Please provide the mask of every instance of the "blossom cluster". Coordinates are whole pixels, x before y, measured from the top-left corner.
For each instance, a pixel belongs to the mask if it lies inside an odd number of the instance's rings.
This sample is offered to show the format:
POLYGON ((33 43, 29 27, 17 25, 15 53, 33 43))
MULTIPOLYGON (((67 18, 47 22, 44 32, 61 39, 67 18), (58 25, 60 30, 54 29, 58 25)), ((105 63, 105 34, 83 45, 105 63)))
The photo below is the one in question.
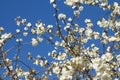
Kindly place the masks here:
POLYGON ((56 21, 55 24, 51 24, 47 25, 45 24, 40 20, 37 21, 34 26, 31 22, 29 22, 28 23, 26 19, 22 19, 19 15, 15 20, 16 24, 19 26, 23 26, 24 30, 16 29, 16 34, 8 33, 3 33, 4 30, 3 27, 0 27, 0 69, 3 65, 5 69, 4 75, 5 77, 9 75, 12 80, 22 79, 29 80, 51 80, 49 79, 58 80, 111 80, 119 80, 120 78, 120 53, 119 55, 120 49, 120 7, 118 3, 116 2, 109 4, 108 0, 65 0, 64 3, 66 5, 72 7, 73 11, 73 17, 70 17, 64 13, 60 12, 59 9, 58 5, 57 0, 50 0, 50 4, 54 6, 53 7, 55 11, 54 16, 56 21), (38 54, 35 58, 31 55, 33 54, 29 52, 27 56, 28 60, 32 61, 33 65, 40 66, 41 71, 39 71, 29 66, 19 59, 20 47, 26 44, 30 44, 34 47, 40 45, 38 44, 44 42, 44 40, 53 46, 53 50, 48 52, 48 57, 53 60, 52 61, 38 54), (80 25, 79 22, 76 22, 77 19, 80 18, 81 13, 84 9, 84 5, 97 6, 103 9, 103 11, 109 11, 109 15, 108 13, 107 16, 103 17, 96 22, 96 24, 94 24, 94 23, 91 19, 87 18, 84 21, 85 27, 80 25), (16 40, 17 44, 8 50, 4 52, 4 44, 9 40, 13 38, 16 40), (17 53, 14 57, 14 60, 7 58, 9 51, 17 47, 17 53), (23 35, 26 39, 30 34, 31 38, 28 43, 24 43, 24 38, 19 36, 23 35), (22 66, 18 64, 18 62, 22 63, 24 65, 29 69, 27 70, 22 66), (97 27, 101 29, 101 31, 97 31, 93 28, 97 27))

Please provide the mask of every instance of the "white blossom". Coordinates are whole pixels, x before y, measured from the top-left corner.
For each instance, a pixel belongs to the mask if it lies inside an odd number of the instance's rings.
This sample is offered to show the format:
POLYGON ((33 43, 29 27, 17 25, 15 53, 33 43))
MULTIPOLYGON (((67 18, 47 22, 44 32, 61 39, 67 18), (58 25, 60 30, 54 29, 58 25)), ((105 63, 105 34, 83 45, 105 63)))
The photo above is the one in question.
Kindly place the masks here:
POLYGON ((32 43, 31 41, 32 45, 33 46, 37 46, 38 44, 38 43, 37 39, 33 38, 32 39, 32 43))
POLYGON ((78 2, 80 1, 78 0, 66 0, 66 2, 65 3, 70 6, 71 6, 77 3, 78 2))
POLYGON ((50 3, 53 3, 54 1, 55 0, 50 0, 50 3))
POLYGON ((26 24, 26 19, 22 19, 21 23, 24 24, 26 24))
POLYGON ((28 32, 23 32, 23 36, 27 36, 28 34, 28 32))
POLYGON ((30 23, 31 22, 27 23, 27 25, 25 26, 30 27, 33 25, 30 23))
POLYGON ((4 28, 2 27, 0 27, 0 32, 4 31, 4 28))
POLYGON ((66 15, 62 13, 61 12, 58 16, 59 21, 61 19, 65 20, 66 19, 66 15))
POLYGON ((20 33, 20 30, 18 29, 16 29, 16 33, 20 33))
POLYGON ((112 53, 107 53, 102 55, 102 58, 104 61, 108 61, 112 60, 113 56, 112 57, 112 53))
POLYGON ((53 73, 58 74, 60 73, 60 68, 58 66, 53 68, 53 73))

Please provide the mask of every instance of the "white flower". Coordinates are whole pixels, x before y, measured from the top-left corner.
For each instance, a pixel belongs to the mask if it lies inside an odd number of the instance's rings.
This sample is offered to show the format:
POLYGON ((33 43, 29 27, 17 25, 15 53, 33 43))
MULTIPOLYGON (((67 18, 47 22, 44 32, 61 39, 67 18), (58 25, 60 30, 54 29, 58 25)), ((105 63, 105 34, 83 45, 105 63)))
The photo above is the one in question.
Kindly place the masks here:
POLYGON ((26 19, 22 19, 21 23, 24 24, 26 23, 26 19))
POLYGON ((28 29, 28 27, 24 27, 24 30, 27 31, 28 29))
POLYGON ((27 72, 23 72, 23 75, 27 76, 28 75, 31 73, 27 72))
POLYGON ((61 12, 58 16, 59 21, 61 19, 65 20, 66 19, 66 15, 62 13, 61 12))
POLYGON ((75 10, 74 13, 74 14, 77 18, 78 16, 79 18, 80 12, 79 10, 75 10))
POLYGON ((116 58, 119 65, 120 63, 120 55, 117 55, 116 58))
POLYGON ((119 62, 120 59, 120 55, 116 55, 118 56, 116 57, 119 62))
POLYGON ((66 2, 65 3, 70 6, 71 6, 77 3, 78 2, 80 1, 78 0, 66 0, 66 2))
POLYGON ((67 56, 66 53, 59 53, 58 57, 57 55, 57 60, 62 60, 66 59, 67 56))
POLYGON ((111 51, 111 47, 109 45, 107 48, 108 53, 109 52, 111 51))
POLYGON ((68 18, 68 22, 69 20, 71 23, 72 19, 73 18, 68 18))
POLYGON ((39 36, 39 34, 43 34, 45 31, 45 27, 44 29, 45 24, 44 24, 40 21, 39 20, 36 24, 37 29, 36 27, 36 32, 39 36))
POLYGON ((83 28, 79 28, 79 32, 82 36, 82 34, 85 29, 83 28))
POLYGON ((88 27, 94 26, 93 25, 90 19, 85 19, 85 23, 87 24, 87 28, 88 27))
POLYGON ((23 32, 23 36, 27 36, 28 34, 28 32, 23 32))
POLYGON ((66 65, 66 66, 62 68, 61 74, 63 75, 60 76, 60 80, 72 80, 72 76, 74 73, 74 68, 71 66, 66 65))
POLYGON ((50 56, 54 58, 56 58, 57 55, 56 52, 57 54, 56 50, 53 50, 50 56))
POLYGON ((25 80, 29 80, 28 77, 30 73, 28 72, 24 72, 23 75, 25 75, 25 80))
POLYGON ((16 29, 16 33, 20 33, 20 30, 18 29, 16 29))
POLYGON ((25 26, 30 27, 33 25, 30 23, 31 22, 27 23, 27 25, 25 26))
POLYGON ((57 40, 55 43, 56 46, 60 46, 60 44, 57 40))
POLYGON ((108 52, 104 54, 103 54, 101 58, 105 61, 109 61, 113 59, 112 53, 108 53, 108 52))
POLYGON ((32 39, 32 46, 37 46, 38 44, 38 43, 37 39, 33 38, 32 39))
POLYGON ((68 72, 66 68, 62 68, 62 75, 67 76, 68 75, 72 75, 72 71, 71 73, 69 69, 68 72))
POLYGON ((12 72, 13 69, 13 66, 9 66, 9 68, 12 72))
POLYGON ((4 39, 0 39, 0 48, 4 43, 4 39))
POLYGON ((51 56, 51 54, 52 53, 48 52, 48 56, 51 56))
POLYGON ((57 65, 57 67, 53 67, 53 73, 58 74, 60 73, 60 69, 57 65))
POLYGON ((6 33, 2 35, 1 36, 2 39, 7 39, 12 37, 12 34, 10 33, 6 33))
POLYGON ((119 78, 115 78, 114 80, 119 80, 119 78))
POLYGON ((89 19, 85 19, 85 23, 90 23, 92 21, 89 19))
POLYGON ((22 17, 18 16, 19 17, 15 18, 16 23, 19 27, 21 23, 19 19, 22 17))
POLYGON ((108 38, 107 34, 105 33, 107 32, 103 32, 102 35, 103 38, 108 38))
POLYGON ((99 32, 93 32, 94 37, 95 39, 99 39, 99 32))
POLYGON ((114 6, 117 7, 118 5, 118 3, 116 2, 114 2, 114 6))
POLYGON ((0 27, 0 32, 1 32, 5 29, 3 27, 0 27))
POLYGON ((104 18, 101 19, 103 20, 98 21, 97 24, 98 25, 101 27, 106 28, 108 28, 110 23, 104 18))
POLYGON ((93 33, 92 29, 88 29, 85 31, 85 35, 89 37, 93 36, 92 35, 92 31, 93 33))
POLYGON ((50 3, 54 3, 55 0, 50 0, 50 3))
POLYGON ((102 80, 112 80, 112 79, 111 75, 105 72, 105 73, 102 74, 101 79, 102 80))
POLYGON ((109 42, 116 41, 117 39, 117 38, 113 36, 109 38, 109 42))
POLYGON ((44 66, 45 64, 45 62, 43 60, 39 60, 39 62, 40 66, 44 66))
POLYGON ((23 75, 23 71, 20 67, 20 69, 16 69, 17 75, 18 77, 22 77, 23 75))
POLYGON ((102 3, 107 3, 109 1, 107 0, 98 0, 102 3))
POLYGON ((34 60, 33 64, 38 65, 39 65, 40 62, 39 59, 35 59, 37 60, 34 60))
POLYGON ((120 71, 120 66, 118 69, 119 73, 120 71))
POLYGON ((47 28, 50 29, 48 28, 53 28, 53 25, 48 25, 47 28))
POLYGON ((17 20, 16 22, 17 26, 20 26, 21 22, 17 20))
POLYGON ((95 47, 95 44, 91 44, 91 47, 95 47))
POLYGON ((69 75, 61 75, 59 80, 72 80, 73 77, 69 75))
POLYGON ((82 11, 84 7, 82 6, 80 6, 79 9, 79 11, 82 11))
POLYGON ((36 30, 32 28, 31 31, 32 34, 35 34, 36 32, 36 30))
POLYGON ((23 41, 22 38, 18 38, 17 40, 16 38, 16 42, 20 42, 23 41))
POLYGON ((37 40, 40 42, 44 41, 43 40, 43 38, 39 37, 37 37, 37 40))
POLYGON ((53 4, 53 8, 56 8, 58 6, 55 4, 53 4))
POLYGON ((94 69, 97 70, 99 66, 103 63, 101 59, 100 58, 96 58, 92 60, 93 66, 94 69))
POLYGON ((80 42, 87 43, 88 39, 85 38, 80 40, 82 41, 80 42))
POLYGON ((64 28, 64 30, 66 30, 70 28, 69 24, 68 26, 67 24, 64 28))

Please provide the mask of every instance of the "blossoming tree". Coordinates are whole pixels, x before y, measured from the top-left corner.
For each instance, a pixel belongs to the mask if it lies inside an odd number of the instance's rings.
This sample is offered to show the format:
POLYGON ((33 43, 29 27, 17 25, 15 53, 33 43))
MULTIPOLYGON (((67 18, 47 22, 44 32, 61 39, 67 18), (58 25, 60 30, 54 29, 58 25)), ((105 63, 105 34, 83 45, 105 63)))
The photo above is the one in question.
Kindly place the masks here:
POLYGON ((50 3, 53 7, 55 12, 53 16, 55 17, 55 24, 51 25, 46 25, 41 21, 40 20, 34 25, 33 25, 29 22, 26 21, 26 19, 22 19, 19 15, 15 20, 17 25, 20 26, 24 26, 24 30, 16 29, 16 33, 5 33, 3 27, 0 27, 0 68, 3 69, 2 74, 0 78, 4 80, 8 76, 9 79, 14 80, 119 80, 120 78, 120 45, 120 7, 118 3, 114 2, 110 4, 107 0, 65 0, 64 3, 67 6, 71 7, 73 10, 73 16, 69 17, 64 13, 59 12, 59 7, 56 5, 58 5, 60 1, 56 0, 50 0, 50 3), (45 39, 49 44, 53 45, 54 49, 50 52, 48 52, 48 56, 53 59, 48 59, 39 55, 34 58, 30 52, 27 55, 28 60, 32 61, 34 65, 39 66, 40 64, 40 70, 36 70, 36 68, 28 66, 29 65, 24 62, 27 62, 19 59, 21 47, 24 45, 30 44, 34 47, 35 46, 39 46, 39 43, 42 43, 45 39), (102 17, 94 24, 93 25, 92 20, 86 18, 84 21, 85 21, 86 27, 79 25, 79 21, 75 21, 80 18, 81 13, 84 9, 84 5, 94 6, 92 7, 96 6, 104 10, 103 11, 103 12, 107 11, 109 12, 104 14, 106 15, 102 17), (15 45, 6 50, 6 45, 10 45, 6 42, 13 40, 12 39, 16 40, 17 45, 15 45), (14 48, 17 49, 17 53, 15 55, 12 59, 8 57, 10 51, 14 49, 14 48), (28 37, 29 33, 30 34, 30 38, 29 42, 24 42, 24 39, 28 37), (94 27, 98 27, 102 30, 99 31, 96 31, 95 32, 94 27), (91 42, 90 46, 85 46, 91 42), (27 67, 29 69, 26 69, 23 65, 27 67), (100 44, 97 47, 96 44, 100 44))

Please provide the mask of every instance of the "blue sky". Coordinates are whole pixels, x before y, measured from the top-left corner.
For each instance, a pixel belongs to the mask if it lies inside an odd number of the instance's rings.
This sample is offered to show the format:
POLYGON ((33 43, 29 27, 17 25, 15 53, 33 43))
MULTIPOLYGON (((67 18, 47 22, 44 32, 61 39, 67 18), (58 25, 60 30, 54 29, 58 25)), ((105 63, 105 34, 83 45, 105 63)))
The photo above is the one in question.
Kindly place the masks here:
MULTIPOLYGON (((34 23, 32 24, 34 25, 37 21, 38 20, 42 20, 46 25, 51 24, 55 24, 54 20, 55 20, 53 16, 54 10, 52 7, 52 5, 50 5, 49 0, 0 0, 0 26, 3 26, 5 28, 5 32, 12 32, 14 33, 17 28, 18 28, 16 24, 15 23, 14 18, 18 16, 21 16, 22 18, 26 18, 28 22, 34 23)), ((79 18, 80 24, 81 26, 85 26, 84 22, 85 18, 90 18, 93 22, 94 23, 106 13, 101 12, 104 10, 97 8, 99 7, 94 7, 86 6, 83 8, 85 8, 83 12, 81 12, 80 19, 79 18)), ((32 55, 35 56, 38 54, 47 56, 47 52, 51 51, 53 46, 44 44, 45 43, 41 43, 38 47, 31 47, 31 45, 27 45, 23 48, 22 49, 21 53, 23 53, 19 55, 21 55, 21 59, 25 60, 26 62, 26 59, 24 59, 24 55, 29 51, 33 53, 32 55)), ((60 11, 61 13, 65 13, 69 16, 67 17, 73 16, 72 12, 71 7, 66 6, 66 8, 63 4, 62 6, 64 0, 58 0, 59 2, 60 11)), ((12 43, 10 41, 10 44, 7 44, 7 48, 11 46, 13 46, 11 45, 16 42, 12 41, 12 43)), ((99 31, 101 30, 97 27, 93 28, 97 31, 99 31)), ((120 0, 110 0, 110 2, 117 1, 117 2, 120 0)), ((12 59, 12 57, 13 55, 11 51, 11 54, 9 54, 12 59)), ((17 51, 16 50, 15 48, 13 52, 17 51)))
POLYGON ((50 0, 34 0, 36 1, 30 0, 11 0, 13 1, 7 0, 0 0, 0 25, 2 25, 9 30, 14 30, 11 28, 16 27, 15 25, 14 18, 18 16, 21 16, 22 18, 26 18, 30 21, 35 22, 39 19, 45 20, 43 21, 45 22, 52 21, 50 20, 52 17, 52 12, 51 14, 52 8, 52 6, 50 6, 49 1, 50 0))

